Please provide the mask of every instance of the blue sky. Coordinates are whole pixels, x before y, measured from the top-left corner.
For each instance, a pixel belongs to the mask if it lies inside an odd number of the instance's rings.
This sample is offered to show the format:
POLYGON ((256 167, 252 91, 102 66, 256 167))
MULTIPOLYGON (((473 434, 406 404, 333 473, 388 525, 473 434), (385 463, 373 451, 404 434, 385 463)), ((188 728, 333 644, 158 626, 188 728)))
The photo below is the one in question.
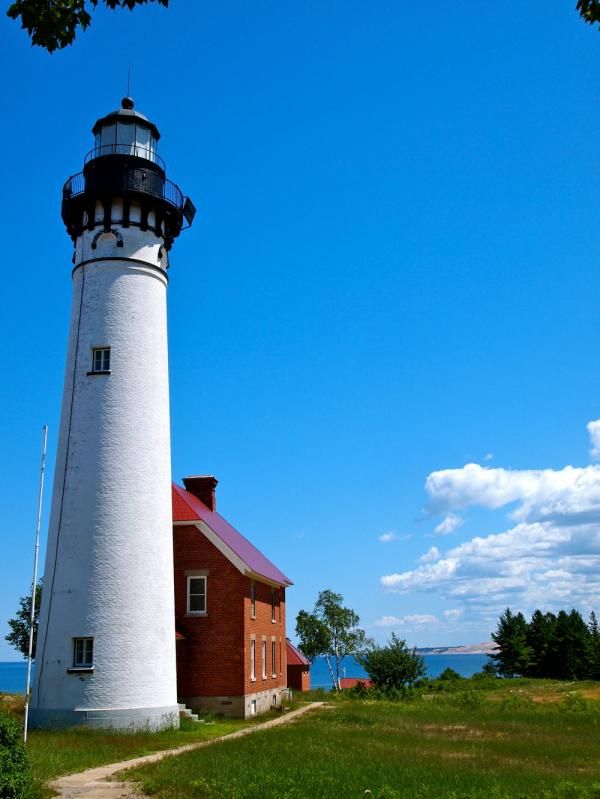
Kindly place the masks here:
MULTIPOLYGON (((0 16, 3 179, 2 404, 0 633, 30 581, 41 425, 49 423, 50 479, 57 435, 70 299, 71 244, 60 219, 61 186, 93 144, 90 129, 95 119, 119 105, 130 63, 135 105, 157 123, 169 175, 194 199, 199 216, 174 247, 168 295, 174 476, 212 472, 219 478, 218 509, 296 581, 288 596, 288 625, 326 586, 341 592, 373 636, 383 640, 392 630, 420 645, 487 641, 502 607, 598 607, 600 468, 595 464, 598 429, 585 427, 600 416, 598 297, 600 290, 600 86, 600 33, 580 22, 570 2, 536 5, 508 0, 502 4, 373 2, 261 2, 172 0, 171 8, 143 7, 132 13, 100 9, 74 46, 51 56, 31 46, 16 24, 0 16)), ((17 657, 2 640, 0 661, 17 657)))

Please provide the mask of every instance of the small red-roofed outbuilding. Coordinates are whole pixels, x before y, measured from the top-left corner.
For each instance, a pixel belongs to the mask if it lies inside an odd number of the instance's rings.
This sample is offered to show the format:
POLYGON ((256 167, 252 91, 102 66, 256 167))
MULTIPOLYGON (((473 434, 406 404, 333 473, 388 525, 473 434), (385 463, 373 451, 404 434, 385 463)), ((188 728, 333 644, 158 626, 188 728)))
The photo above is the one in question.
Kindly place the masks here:
POLYGON ((287 683, 289 688, 298 691, 306 691, 310 690, 310 663, 306 657, 288 640, 286 643, 287 665, 287 683))
POLYGON ((353 688, 361 684, 367 689, 372 687, 373 683, 369 678, 362 678, 346 677, 340 679, 340 688, 343 690, 353 688))

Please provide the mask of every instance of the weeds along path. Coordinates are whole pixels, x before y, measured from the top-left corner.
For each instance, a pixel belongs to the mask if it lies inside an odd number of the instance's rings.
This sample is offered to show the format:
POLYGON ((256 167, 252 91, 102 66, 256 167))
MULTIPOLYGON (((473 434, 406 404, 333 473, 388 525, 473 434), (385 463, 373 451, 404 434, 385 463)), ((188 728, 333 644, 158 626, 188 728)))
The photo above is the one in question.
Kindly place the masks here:
POLYGON ((230 740, 284 724, 311 710, 324 706, 326 702, 312 702, 295 710, 288 712, 277 718, 215 738, 157 752, 144 756, 89 769, 82 772, 61 777, 51 782, 50 786, 63 799, 124 799, 134 797, 142 799, 142 796, 132 783, 124 781, 108 781, 117 773, 138 766, 159 761, 166 757, 178 755, 190 751, 214 745, 225 740, 230 740))

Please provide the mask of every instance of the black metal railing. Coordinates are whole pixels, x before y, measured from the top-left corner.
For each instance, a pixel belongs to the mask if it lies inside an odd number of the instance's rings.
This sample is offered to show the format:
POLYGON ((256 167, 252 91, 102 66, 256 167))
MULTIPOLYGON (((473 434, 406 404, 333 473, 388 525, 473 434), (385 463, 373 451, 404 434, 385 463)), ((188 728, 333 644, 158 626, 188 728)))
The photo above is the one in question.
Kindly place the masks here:
POLYGON ((157 164, 165 172, 165 164, 162 158, 152 149, 135 144, 115 143, 96 147, 87 153, 84 160, 84 165, 94 159, 109 156, 119 155, 139 157, 157 164))
POLYGON ((185 199, 179 187, 173 182, 160 176, 151 170, 137 167, 121 169, 117 172, 92 174, 84 175, 83 171, 70 177, 63 186, 63 200, 69 200, 83 194, 86 190, 104 192, 108 191, 116 193, 133 191, 161 198, 182 212, 184 207, 185 199))

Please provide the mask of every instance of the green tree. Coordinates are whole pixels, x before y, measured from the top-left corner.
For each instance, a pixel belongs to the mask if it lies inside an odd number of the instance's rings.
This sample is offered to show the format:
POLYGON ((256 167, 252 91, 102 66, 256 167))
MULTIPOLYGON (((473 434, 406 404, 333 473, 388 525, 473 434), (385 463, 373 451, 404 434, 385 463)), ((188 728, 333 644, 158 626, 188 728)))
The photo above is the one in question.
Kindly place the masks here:
POLYGON ((496 663, 498 673, 503 676, 512 677, 525 674, 529 668, 530 656, 530 649, 527 643, 527 635, 528 625, 522 613, 513 614, 508 607, 500 617, 496 632, 491 637, 498 646, 498 651, 491 655, 496 663))
POLYGON ((600 627, 595 612, 591 611, 590 618, 588 625, 589 636, 588 655, 588 675, 590 679, 596 680, 600 680, 600 627))
MULTIPOLYGON (((38 45, 52 52, 72 44, 75 39, 78 28, 84 30, 91 24, 91 16, 88 10, 87 0, 15 0, 8 8, 7 15, 14 20, 20 19, 22 28, 27 29, 33 45, 38 45)), ((156 1, 163 6, 168 7, 168 0, 88 0, 94 9, 101 2, 111 9, 122 8, 134 9, 138 5, 156 1)))
POLYGON ((556 624, 556 616, 551 613, 543 613, 539 610, 535 610, 531 618, 527 631, 527 644, 530 649, 530 659, 526 675, 533 677, 546 677, 550 668, 549 657, 549 648, 553 637, 556 624))
MULTIPOLYGON (((31 594, 20 598, 19 603, 19 607, 14 618, 8 621, 10 633, 4 638, 27 659, 28 653, 29 639, 31 616, 31 594)), ((42 587, 43 579, 37 583, 36 590, 34 624, 33 649, 32 654, 35 659, 36 644, 40 609, 42 594, 42 587)))
POLYGON ((455 670, 449 667, 447 667, 442 671, 438 677, 438 680, 443 681, 447 681, 452 682, 459 681, 463 679, 461 675, 455 670))
POLYGON ((296 634, 299 640, 299 649, 311 662, 318 656, 325 657, 334 690, 340 690, 340 666, 345 657, 352 655, 357 656, 364 650, 368 643, 364 630, 358 627, 360 619, 357 613, 351 609, 343 606, 343 596, 328 589, 319 593, 312 614, 301 609, 296 620, 296 634))
POLYGON ((556 623, 548 651, 549 672, 547 676, 559 679, 573 680, 585 678, 588 669, 589 645, 589 632, 587 626, 578 611, 574 610, 569 613, 561 609, 556 618, 556 623))
POLYGON ((375 686, 381 690, 400 689, 406 686, 411 686, 426 673, 424 659, 416 653, 415 649, 410 650, 404 641, 393 633, 390 640, 384 647, 372 644, 357 658, 366 671, 375 686))
POLYGON ((584 21, 590 24, 600 23, 600 0, 578 0, 577 3, 576 8, 579 14, 584 21))

